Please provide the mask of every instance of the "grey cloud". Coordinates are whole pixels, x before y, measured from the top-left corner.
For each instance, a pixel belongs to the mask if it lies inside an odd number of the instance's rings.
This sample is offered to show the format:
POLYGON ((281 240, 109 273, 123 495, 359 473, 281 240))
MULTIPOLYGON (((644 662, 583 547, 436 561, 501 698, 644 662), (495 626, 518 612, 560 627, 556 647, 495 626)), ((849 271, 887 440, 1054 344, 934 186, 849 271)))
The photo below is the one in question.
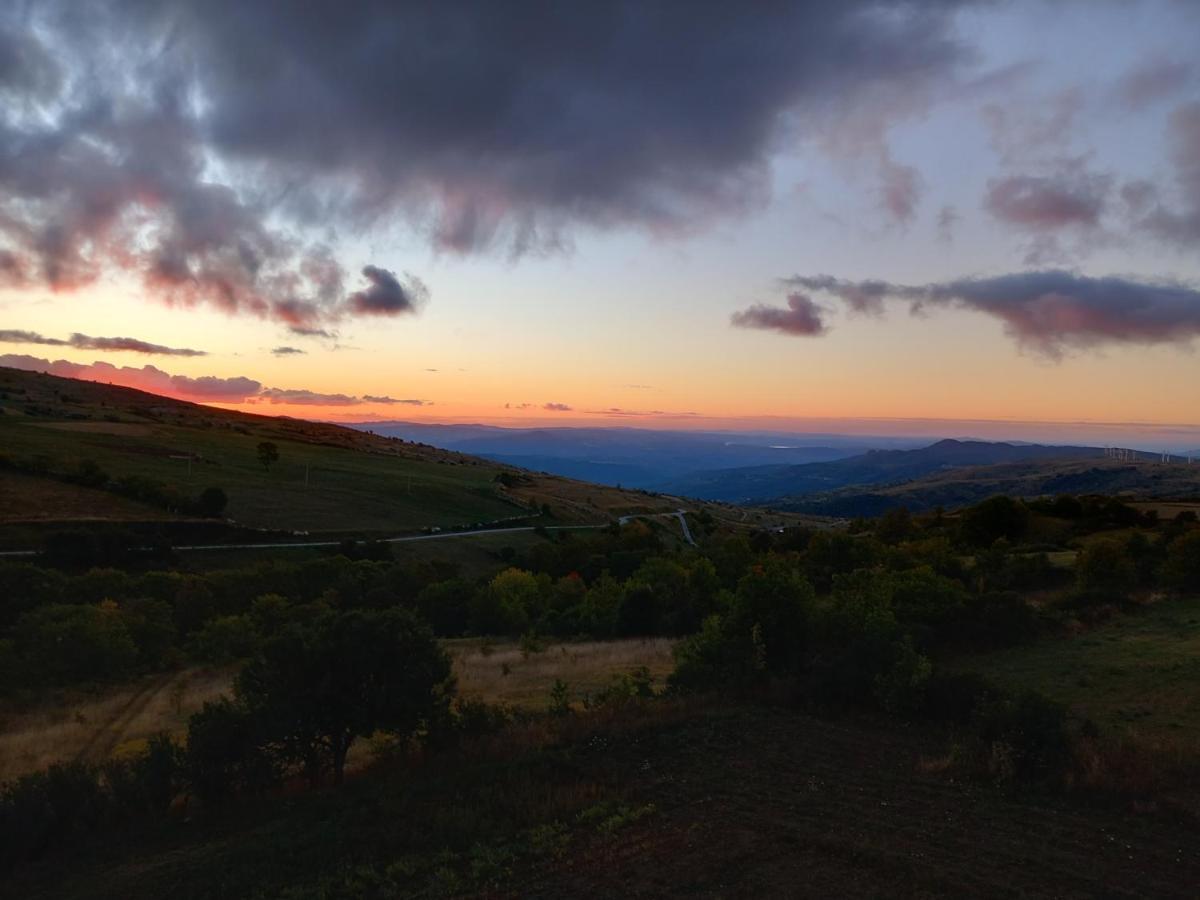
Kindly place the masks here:
POLYGON ((427 401, 419 399, 398 399, 387 396, 362 395, 362 401, 366 403, 372 403, 388 405, 402 405, 421 406, 428 405, 427 401))
POLYGON ((289 346, 280 346, 275 348, 271 351, 273 355, 279 356, 296 355, 304 355, 307 351, 297 348, 289 346))
POLYGON ((1049 357, 1058 357, 1067 349, 1085 349, 1107 344, 1185 344, 1200 335, 1200 290, 1181 282, 1140 280, 1118 277, 1088 277, 1061 270, 1023 272, 988 278, 972 278, 915 286, 876 281, 854 282, 825 276, 796 276, 782 280, 789 287, 824 292, 854 306, 865 296, 882 302, 886 297, 908 302, 915 310, 933 306, 951 306, 983 312, 1000 320, 1017 342, 1049 357))
POLYGON ((1192 64, 1170 59, 1148 59, 1125 74, 1116 85, 1116 95, 1120 103, 1130 109, 1139 109, 1164 99, 1184 89, 1193 78, 1195 71, 1192 64))
POLYGON ((745 310, 735 312, 731 317, 731 323, 737 327, 777 331, 793 335, 817 336, 825 333, 826 327, 823 321, 821 308, 813 302, 808 295, 796 292, 788 296, 786 309, 761 305, 754 305, 745 310))
POLYGON ((75 333, 66 340, 47 337, 35 332, 16 330, 0 330, 0 342, 36 344, 50 346, 68 346, 78 349, 140 353, 152 355, 163 355, 183 357, 196 357, 208 355, 206 351, 184 348, 176 348, 155 344, 129 337, 96 337, 75 333))
POLYGON ((429 293, 420 279, 406 274, 405 283, 401 282, 393 272, 368 264, 362 271, 362 275, 369 283, 368 287, 349 296, 349 305, 354 311, 363 315, 394 315, 413 312, 429 293))
MULTIPOLYGON (((318 330, 346 315, 411 309, 376 283, 347 298, 346 273, 322 244, 307 237, 315 231, 364 233, 406 222, 444 251, 548 252, 569 246, 575 227, 639 227, 658 235, 687 232, 760 204, 770 187, 769 158, 782 142, 820 135, 864 105, 876 121, 880 96, 926 96, 928 87, 953 82, 972 56, 952 32, 958 0, 846 0, 840 3, 772 2, 740 9, 716 0, 686 4, 624 0, 586 4, 465 2, 452 4, 328 3, 115 0, 104 6, 46 0, 27 9, 0 12, 0 30, 25 59, 56 60, 34 79, 29 65, 0 65, 0 79, 46 113, 38 118, 0 112, 0 196, 9 196, 0 243, 0 280, 68 289, 93 282, 107 268, 124 268, 141 276, 150 292, 178 305, 204 304, 318 330)), ((900 221, 912 214, 917 182, 903 166, 886 171, 884 203, 900 221)))
POLYGON ((572 411, 572 407, 568 404, 555 402, 548 402, 543 405, 543 409, 547 411, 563 412, 572 411))

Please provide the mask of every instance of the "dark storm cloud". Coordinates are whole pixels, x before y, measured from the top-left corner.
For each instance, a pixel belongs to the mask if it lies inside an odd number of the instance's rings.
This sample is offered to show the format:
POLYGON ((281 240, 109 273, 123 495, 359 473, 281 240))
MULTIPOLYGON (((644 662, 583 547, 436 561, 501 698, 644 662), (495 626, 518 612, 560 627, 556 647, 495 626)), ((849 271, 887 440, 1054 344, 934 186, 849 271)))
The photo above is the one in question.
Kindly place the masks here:
MULTIPOLYGON (((324 243, 406 222, 446 251, 470 252, 500 245, 515 254, 569 246, 573 227, 640 227, 657 234, 687 231, 761 203, 769 189, 769 157, 784 142, 827 133, 854 110, 872 121, 891 122, 886 96, 923 96, 926 88, 952 81, 969 55, 951 34, 956 1, 851 0, 833 5, 799 0, 736 7, 722 2, 487 3, 297 3, 286 0, 83 4, 46 0, 0 13, 0 285, 76 290, 117 269, 140 276, 150 294, 179 305, 200 304, 281 321, 301 333, 319 334, 347 315, 408 312, 423 291, 371 265, 365 289, 347 296, 347 272, 324 243)), ((894 164, 883 171, 883 204, 898 221, 910 218, 918 195, 916 171, 894 164)))
POLYGON ((914 286, 877 281, 855 282, 824 276, 797 276, 781 280, 786 287, 823 292, 856 307, 867 297, 881 304, 886 297, 907 302, 915 309, 937 306, 953 306, 982 312, 1001 320, 1011 335, 1024 346, 1051 357, 1059 357, 1066 349, 1125 343, 1140 344, 1185 343, 1200 335, 1200 291, 1190 285, 1167 281, 1146 281, 1117 277, 1090 278, 1065 271, 1051 270, 1018 273, 990 278, 965 279, 914 286))
POLYGON ((821 308, 805 294, 796 292, 788 295, 786 308, 771 307, 759 304, 731 315, 731 323, 737 327, 779 331, 786 334, 797 335, 817 336, 825 333, 826 327, 823 321, 821 308))
POLYGON ((144 353, 142 354, 188 357, 206 356, 208 352, 187 348, 176 348, 155 344, 129 337, 94 337, 74 332, 68 340, 46 337, 35 332, 16 330, 0 330, 0 342, 15 343, 25 343, 52 346, 68 346, 78 349, 144 353))
POLYGON ((406 283, 402 283, 393 272, 369 264, 362 271, 362 275, 369 283, 368 287, 349 296, 349 304, 352 310, 363 315, 395 315, 413 312, 429 293, 421 281, 410 275, 406 275, 406 283))

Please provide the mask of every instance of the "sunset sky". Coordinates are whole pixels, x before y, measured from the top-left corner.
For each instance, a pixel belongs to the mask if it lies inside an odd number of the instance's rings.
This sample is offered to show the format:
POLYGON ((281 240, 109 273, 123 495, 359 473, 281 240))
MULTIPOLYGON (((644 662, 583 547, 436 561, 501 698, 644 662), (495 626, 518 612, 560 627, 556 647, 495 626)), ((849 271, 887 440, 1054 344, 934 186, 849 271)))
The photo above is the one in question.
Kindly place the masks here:
POLYGON ((1020 0, 1009 2, 458 4, 312 4, 304 14, 280 2, 129 3, 11 2, 0 11, 0 362, 268 413, 356 421, 375 419, 960 433, 1023 437, 1039 429, 1004 422, 1137 423, 1146 429, 1200 424, 1200 2, 1185 0, 1020 0), (965 420, 960 428, 901 420, 965 420))

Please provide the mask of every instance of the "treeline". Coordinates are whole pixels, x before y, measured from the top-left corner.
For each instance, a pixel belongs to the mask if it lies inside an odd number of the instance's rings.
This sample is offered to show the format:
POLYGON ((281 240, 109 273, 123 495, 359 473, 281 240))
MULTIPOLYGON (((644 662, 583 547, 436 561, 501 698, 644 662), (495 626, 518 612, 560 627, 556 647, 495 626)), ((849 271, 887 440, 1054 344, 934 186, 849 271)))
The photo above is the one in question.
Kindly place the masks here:
POLYGON ((498 554, 507 567, 489 578, 465 578, 455 566, 439 562, 392 562, 387 546, 349 543, 336 555, 301 563, 269 563, 199 574, 100 568, 77 574, 31 564, 0 564, 0 684, 12 689, 125 677, 190 662, 221 663, 243 659, 287 625, 311 620, 331 611, 407 608, 428 623, 438 637, 532 634, 559 637, 683 636, 699 632, 710 618, 733 615, 747 573, 784 570, 829 608, 845 611, 868 595, 903 623, 917 649, 932 652, 946 646, 982 646, 1019 640, 1047 621, 1119 605, 1141 588, 1200 591, 1200 530, 1187 517, 1106 537, 1092 534, 1072 569, 1053 565, 1044 549, 1022 542, 1033 518, 1049 513, 1008 498, 994 498, 953 518, 936 515, 916 518, 897 511, 848 531, 801 529, 739 536, 698 521, 702 548, 667 552, 655 528, 638 523, 584 535, 563 533, 525 551, 498 554), (1036 615, 1023 596, 1032 590, 1051 594, 1036 615))

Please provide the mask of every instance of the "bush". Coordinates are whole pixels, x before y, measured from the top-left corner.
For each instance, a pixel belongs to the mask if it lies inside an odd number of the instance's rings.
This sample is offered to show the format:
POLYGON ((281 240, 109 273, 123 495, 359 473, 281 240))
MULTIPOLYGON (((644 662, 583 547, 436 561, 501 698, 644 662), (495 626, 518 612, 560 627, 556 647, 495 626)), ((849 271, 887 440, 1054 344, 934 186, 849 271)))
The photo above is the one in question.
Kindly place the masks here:
POLYGON ((1070 760, 1071 746, 1065 707, 1033 691, 1026 691, 1015 697, 995 697, 982 703, 976 711, 973 731, 981 746, 980 760, 989 775, 998 780, 1028 783, 1046 783, 1063 774, 1070 760))
POLYGON ((260 721, 244 706, 225 698, 208 703, 189 719, 187 742, 183 757, 186 779, 193 792, 207 805, 213 805, 238 792, 259 792, 279 782, 281 773, 276 761, 264 750, 265 740, 260 721))
POLYGON ((14 629, 15 645, 27 668, 27 675, 36 683, 61 683, 94 679, 107 680, 127 674, 133 667, 138 651, 119 609, 114 603, 107 602, 97 605, 77 605, 55 604, 41 607, 23 615, 14 629))

